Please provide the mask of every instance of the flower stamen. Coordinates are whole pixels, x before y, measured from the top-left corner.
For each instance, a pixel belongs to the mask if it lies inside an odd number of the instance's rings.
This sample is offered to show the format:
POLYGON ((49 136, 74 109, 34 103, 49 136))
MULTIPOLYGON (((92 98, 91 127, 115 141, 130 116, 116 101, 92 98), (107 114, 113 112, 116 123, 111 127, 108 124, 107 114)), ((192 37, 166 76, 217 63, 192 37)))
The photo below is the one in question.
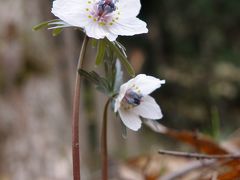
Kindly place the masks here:
POLYGON ((123 100, 125 101, 123 102, 131 106, 132 107, 134 107, 140 105, 140 104, 142 100, 143 95, 139 93, 137 93, 130 89, 130 90, 127 91, 125 95, 123 100))
POLYGON ((115 3, 111 0, 101 0, 98 4, 98 14, 99 18, 100 18, 110 13, 111 13, 116 10, 116 8, 115 3))

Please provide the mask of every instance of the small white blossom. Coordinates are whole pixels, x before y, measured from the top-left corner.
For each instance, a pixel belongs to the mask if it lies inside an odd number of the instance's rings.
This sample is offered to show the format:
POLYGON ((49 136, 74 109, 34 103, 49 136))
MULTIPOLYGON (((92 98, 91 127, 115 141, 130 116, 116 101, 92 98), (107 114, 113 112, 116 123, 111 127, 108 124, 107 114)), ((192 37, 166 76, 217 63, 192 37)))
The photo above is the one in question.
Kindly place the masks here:
POLYGON ((161 87, 161 85, 165 83, 165 80, 160 80, 151 76, 148 76, 144 74, 140 74, 126 83, 124 84, 120 87, 120 91, 118 96, 116 99, 115 104, 114 111, 119 113, 119 115, 124 124, 129 128, 135 131, 137 131, 141 126, 141 121, 140 116, 144 118, 155 120, 160 119, 163 117, 162 113, 160 108, 153 98, 148 95, 156 89, 161 87))
MULTIPOLYGON (((146 23, 142 21, 136 17, 139 13, 141 7, 140 0, 56 0, 53 2, 52 13, 66 23, 63 27, 67 27, 71 26, 83 28, 88 36, 97 39, 101 39, 107 37, 111 41, 115 41, 118 35, 124 35, 131 36, 136 34, 147 33, 146 23)), ((58 28, 62 26, 57 26, 54 28, 58 28)))

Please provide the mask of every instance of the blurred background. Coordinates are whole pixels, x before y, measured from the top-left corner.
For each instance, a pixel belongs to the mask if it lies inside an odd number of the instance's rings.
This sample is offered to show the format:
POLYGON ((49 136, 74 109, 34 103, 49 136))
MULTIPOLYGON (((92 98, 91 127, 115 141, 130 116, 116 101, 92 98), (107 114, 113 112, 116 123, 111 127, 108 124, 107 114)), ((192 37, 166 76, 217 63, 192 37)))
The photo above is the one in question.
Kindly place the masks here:
MULTIPOLYGON (((41 22, 55 18, 51 13, 52 0, 0 0, 0 127, 0 180, 62 180, 71 179, 71 119, 72 99, 76 65, 83 37, 81 32, 71 29, 66 29, 59 37, 52 37, 50 31, 46 30, 33 32, 32 27, 41 22)), ((167 81, 166 85, 153 94, 162 109, 164 117, 160 122, 166 126, 180 130, 184 129, 202 132, 223 141, 239 129, 240 123, 240 0, 196 0, 192 1, 180 0, 142 0, 142 9, 139 17, 148 23, 149 34, 127 37, 120 37, 118 40, 127 47, 129 59, 138 73, 146 73, 167 81)), ((99 137, 104 96, 95 91, 89 83, 84 81, 81 110, 81 120, 82 168, 84 175, 83 180, 96 179, 100 176, 99 163, 99 137)), ((112 167, 117 163, 132 157, 156 152, 158 148, 184 149, 180 143, 157 134, 156 134, 144 126, 138 134, 129 130, 127 139, 122 138, 122 134, 118 118, 117 120, 112 113, 109 125, 109 145, 112 167)), ((89 45, 87 56, 84 66, 86 70, 95 70, 94 59, 96 50, 89 45)))

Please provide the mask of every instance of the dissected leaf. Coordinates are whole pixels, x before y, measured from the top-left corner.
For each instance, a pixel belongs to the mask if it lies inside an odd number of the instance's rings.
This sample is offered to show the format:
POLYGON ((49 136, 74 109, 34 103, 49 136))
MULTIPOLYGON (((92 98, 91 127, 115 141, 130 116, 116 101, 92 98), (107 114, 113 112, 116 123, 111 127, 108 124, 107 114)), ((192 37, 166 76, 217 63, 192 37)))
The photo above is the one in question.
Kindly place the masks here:
POLYGON ((81 69, 77 72, 89 81, 95 84, 98 84, 100 82, 98 80, 93 77, 90 73, 82 69, 81 69))
POLYGON ((61 28, 56 28, 58 29, 53 29, 52 34, 53 36, 57 36, 61 33, 63 29, 61 28))
POLYGON ((37 25, 32 28, 34 31, 37 31, 43 28, 47 27, 49 22, 47 21, 48 22, 43 22, 37 25))
POLYGON ((116 41, 115 40, 115 44, 119 47, 119 50, 120 48, 122 52, 125 56, 126 57, 127 57, 126 50, 126 49, 120 42, 116 41))
POLYGON ((102 63, 104 59, 106 47, 106 44, 104 40, 99 40, 98 42, 98 46, 96 60, 96 65, 98 65, 102 64, 102 63))
POLYGON ((120 87, 123 83, 123 72, 121 68, 121 64, 120 64, 119 60, 117 60, 115 66, 115 74, 114 87, 114 91, 118 92, 117 91, 121 88, 120 87))
POLYGON ((110 40, 105 39, 106 44, 108 44, 111 50, 114 52, 121 62, 126 69, 129 74, 133 77, 135 76, 135 72, 132 66, 129 62, 124 51, 124 54, 123 52, 120 48, 119 50, 118 44, 117 46, 116 43, 108 41, 110 40))
POLYGON ((97 79, 99 83, 103 86, 108 89, 108 81, 107 80, 103 78, 94 71, 90 72, 90 73, 94 79, 95 77, 96 81, 97 79))
POLYGON ((88 72, 82 69, 81 69, 77 72, 89 81, 96 85, 97 90, 98 90, 107 95, 109 95, 110 91, 108 81, 96 73, 97 72, 91 71, 93 72, 88 72))
POLYGON ((50 23, 61 21, 62 20, 57 19, 53 19, 55 20, 45 21, 37 25, 32 28, 34 31, 37 31, 49 26, 49 22, 50 23))
POLYGON ((39 24, 33 27, 33 30, 36 31, 40 30, 44 28, 52 29, 52 34, 53 36, 57 36, 61 33, 63 28, 66 27, 70 26, 69 25, 65 23, 65 22, 59 19, 53 19, 55 20, 46 21, 39 24))

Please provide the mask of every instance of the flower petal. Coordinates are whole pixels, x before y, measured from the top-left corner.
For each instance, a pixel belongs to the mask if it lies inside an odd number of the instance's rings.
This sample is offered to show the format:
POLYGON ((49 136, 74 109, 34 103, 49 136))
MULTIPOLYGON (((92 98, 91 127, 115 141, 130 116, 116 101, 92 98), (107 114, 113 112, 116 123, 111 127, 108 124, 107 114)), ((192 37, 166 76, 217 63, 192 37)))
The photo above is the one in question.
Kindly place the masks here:
POLYGON ((141 5, 140 0, 118 0, 120 1, 116 4, 119 9, 119 10, 121 13, 121 14, 125 15, 126 18, 132 17, 136 17, 139 13, 141 8, 141 5))
POLYGON ((89 23, 85 28, 86 34, 90 37, 97 39, 101 39, 108 35, 109 33, 105 30, 105 26, 98 25, 100 24, 98 23, 93 21, 89 23))
POLYGON ((133 84, 135 84, 140 90, 142 95, 147 95, 154 91, 155 89, 160 88, 162 84, 165 84, 165 80, 161 80, 151 76, 148 76, 144 74, 140 74, 134 78, 133 81, 134 81, 133 84))
POLYGON ((121 119, 126 127, 127 127, 132 130, 135 131, 139 130, 141 126, 141 122, 142 123, 139 117, 133 113, 130 112, 132 111, 126 111, 122 109, 118 109, 120 110, 118 111, 121 119))
POLYGON ((136 114, 141 116, 142 117, 149 119, 155 120, 160 119, 163 117, 161 110, 159 106, 154 99, 150 96, 144 96, 140 105, 132 109, 131 111, 136 114))
POLYGON ((147 26, 145 22, 139 19, 134 17, 135 18, 121 19, 121 18, 117 21, 111 26, 108 27, 109 31, 114 34, 130 36, 132 35, 146 33, 148 32, 148 29, 145 27, 147 26))
POLYGON ((128 89, 130 89, 133 84, 133 80, 132 82, 133 79, 127 82, 122 85, 121 85, 120 89, 119 94, 115 101, 115 107, 114 109, 116 109, 113 111, 117 112, 121 105, 121 102, 125 95, 128 89))
POLYGON ((111 33, 109 33, 109 34, 105 36, 111 41, 115 41, 117 39, 118 35, 111 33))
POLYGON ((160 85, 165 83, 165 80, 160 80, 154 77, 145 75, 146 74, 139 74, 134 78, 130 80, 122 85, 121 85, 118 97, 116 98, 115 105, 115 110, 113 111, 117 112, 121 105, 121 102, 125 95, 127 91, 128 90, 134 88, 132 87, 136 88, 137 87, 141 94, 144 96, 149 94, 156 89, 162 86, 160 85))
POLYGON ((129 36, 137 34, 146 33, 149 31, 146 27, 146 23, 137 18, 136 17, 140 10, 141 6, 140 0, 126 0, 128 1, 123 0, 117 1, 116 4, 118 10, 105 16, 103 21, 95 17, 97 9, 97 4, 100 0, 55 0, 53 3, 52 12, 53 14, 68 24, 74 26, 83 28, 88 36, 98 39, 103 39, 101 38, 107 37, 110 41, 114 41, 120 35, 125 35, 129 36), (100 24, 104 22, 107 24, 102 25, 100 24))
POLYGON ((84 28, 83 27, 87 24, 88 24, 91 19, 89 19, 86 13, 87 1, 85 0, 55 0, 53 3, 52 12, 54 15, 58 17, 62 20, 71 25, 84 28))

